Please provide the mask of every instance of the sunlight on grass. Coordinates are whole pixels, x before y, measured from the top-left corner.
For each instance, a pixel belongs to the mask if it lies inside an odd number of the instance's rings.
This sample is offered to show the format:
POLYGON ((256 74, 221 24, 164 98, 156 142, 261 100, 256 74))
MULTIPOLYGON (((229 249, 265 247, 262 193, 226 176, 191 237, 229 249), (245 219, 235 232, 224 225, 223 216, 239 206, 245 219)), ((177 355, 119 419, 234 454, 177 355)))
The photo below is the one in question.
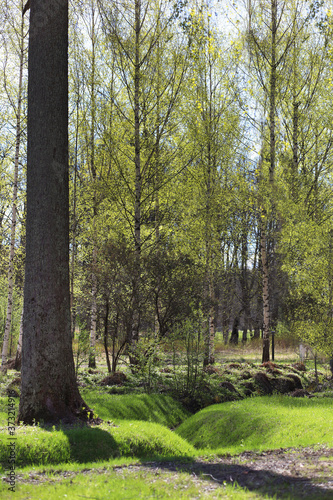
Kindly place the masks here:
MULTIPOLYGON (((179 436, 160 424, 136 421, 122 421, 111 425, 105 424, 94 427, 52 429, 46 430, 39 427, 17 427, 16 456, 16 465, 21 466, 32 464, 56 464, 64 462, 87 462, 105 460, 117 457, 126 456, 142 457, 153 456, 191 457, 195 452, 192 446, 179 436)), ((9 436, 5 435, 0 444, 0 462, 6 464, 8 451, 7 444, 9 436)))
MULTIPOLYGON (((208 480, 182 472, 171 472, 166 469, 157 471, 142 469, 139 465, 125 469, 119 468, 114 470, 104 469, 99 469, 97 473, 88 474, 82 473, 66 479, 61 475, 38 477, 38 485, 19 483, 14 498, 46 500, 93 498, 98 499, 124 500, 132 498, 147 499, 178 499, 209 498, 237 500, 251 500, 272 498, 248 491, 236 485, 215 485, 213 480, 208 480)), ((13 493, 8 491, 2 486, 0 490, 2 499, 13 499, 13 493)))
POLYGON ((186 439, 198 449, 213 451, 217 453, 239 453, 246 450, 258 450, 306 446, 318 444, 333 446, 333 398, 317 399, 298 399, 285 396, 267 396, 247 399, 240 401, 209 406, 186 420, 176 431, 181 436, 186 439))
POLYGON ((160 394, 137 394, 119 395, 107 394, 105 390, 93 389, 86 389, 81 392, 86 403, 92 407, 97 415, 103 419, 108 420, 116 419, 139 420, 155 422, 171 428, 176 426, 190 416, 190 413, 183 408, 180 403, 168 396, 160 394))

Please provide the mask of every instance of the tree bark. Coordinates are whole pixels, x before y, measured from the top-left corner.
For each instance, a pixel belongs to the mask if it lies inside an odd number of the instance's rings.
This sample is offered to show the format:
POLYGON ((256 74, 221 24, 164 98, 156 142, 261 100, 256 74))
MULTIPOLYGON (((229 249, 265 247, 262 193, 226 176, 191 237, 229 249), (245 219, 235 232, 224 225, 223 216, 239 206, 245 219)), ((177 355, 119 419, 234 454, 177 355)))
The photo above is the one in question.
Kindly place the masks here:
MULTIPOLYGON (((208 52, 209 65, 208 78, 208 116, 206 116, 207 126, 206 124, 207 144, 207 165, 206 200, 206 280, 207 296, 209 304, 209 309, 207 317, 207 328, 205 334, 205 342, 204 365, 214 364, 215 360, 214 354, 215 332, 215 318, 214 295, 213 260, 213 241, 212 226, 213 214, 212 205, 214 186, 214 181, 216 166, 214 160, 214 146, 213 142, 214 130, 213 101, 214 85, 213 81, 211 56, 208 52)), ((208 36, 212 36, 209 26, 209 17, 208 19, 208 36)))
POLYGON ((22 355, 22 348, 23 328, 23 323, 24 307, 23 307, 21 315, 20 326, 19 336, 16 353, 14 365, 14 369, 18 371, 22 370, 21 369, 22 355))
POLYGON ((265 227, 265 213, 263 211, 261 219, 261 230, 260 239, 261 249, 262 271, 262 283, 263 305, 263 343, 262 362, 268 362, 270 358, 269 350, 270 346, 270 341, 269 337, 270 331, 270 317, 269 282, 269 271, 267 249, 267 239, 265 227))
POLYGON ((91 310, 90 333, 90 345, 89 360, 88 364, 90 368, 96 368, 96 342, 97 320, 97 285, 98 285, 96 272, 97 256, 97 248, 96 225, 97 210, 96 181, 97 175, 95 161, 95 120, 96 110, 95 87, 95 77, 96 73, 95 56, 96 37, 95 32, 95 6, 93 1, 91 5, 91 13, 92 17, 91 32, 92 55, 91 66, 91 113, 90 156, 90 164, 93 186, 93 241, 92 264, 92 271, 91 276, 92 280, 91 299, 91 310))
POLYGON ((68 168, 68 0, 34 0, 31 5, 30 22, 28 78, 28 143, 27 188, 26 253, 22 358, 22 385, 18 420, 30 425, 35 420, 47 423, 63 421, 70 422, 83 415, 82 408, 84 404, 77 388, 72 348, 69 283, 69 191, 68 168))
POLYGON ((140 316, 140 285, 141 263, 141 205, 142 183, 141 160, 140 118, 140 95, 141 75, 140 52, 141 14, 141 0, 135 0, 135 50, 134 73, 134 133, 135 189, 134 212, 134 233, 135 255, 135 266, 133 276, 132 314, 132 323, 130 345, 131 350, 130 361, 134 367, 138 362, 135 352, 137 343, 139 338, 140 316))
POLYGON ((105 296, 105 306, 104 327, 104 345, 106 360, 107 361, 108 373, 111 373, 111 366, 109 354, 108 349, 108 331, 109 319, 108 321, 109 315, 109 298, 105 296))

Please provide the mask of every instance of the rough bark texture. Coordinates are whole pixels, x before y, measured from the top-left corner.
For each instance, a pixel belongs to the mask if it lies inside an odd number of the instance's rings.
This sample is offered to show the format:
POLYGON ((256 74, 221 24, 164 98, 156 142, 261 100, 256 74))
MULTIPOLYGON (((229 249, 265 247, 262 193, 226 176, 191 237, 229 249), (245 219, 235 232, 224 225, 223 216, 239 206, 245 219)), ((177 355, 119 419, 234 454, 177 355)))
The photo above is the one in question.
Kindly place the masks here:
POLYGON ((68 181, 68 78, 67 74, 68 56, 68 0, 34 0, 31 5, 29 51, 28 100, 28 139, 26 259, 22 359, 22 382, 19 412, 19 420, 29 424, 34 420, 47 422, 72 421, 79 415, 84 404, 76 384, 71 338, 69 282, 69 204, 68 181))

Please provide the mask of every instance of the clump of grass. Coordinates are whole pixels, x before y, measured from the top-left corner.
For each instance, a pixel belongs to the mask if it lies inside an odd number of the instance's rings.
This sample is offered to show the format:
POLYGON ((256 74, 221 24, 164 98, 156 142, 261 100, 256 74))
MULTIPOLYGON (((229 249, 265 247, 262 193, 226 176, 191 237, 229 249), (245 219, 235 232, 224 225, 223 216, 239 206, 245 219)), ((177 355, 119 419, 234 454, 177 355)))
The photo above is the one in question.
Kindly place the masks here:
MULTIPOLYGON (((16 456, 16 465, 20 467, 31 464, 57 464, 65 462, 86 462, 106 460, 117 457, 125 456, 138 457, 159 456, 163 457, 167 456, 180 457, 192 456, 195 452, 194 448, 182 438, 165 427, 155 423, 135 421, 123 421, 112 425, 104 424, 98 427, 53 428, 48 430, 35 426, 22 426, 17 428, 16 437, 17 437, 15 450, 16 456)), ((5 467, 8 460, 8 436, 5 435, 0 444, 0 461, 5 467)))
POLYGON ((204 450, 208 449, 217 453, 238 453, 245 450, 258 450, 306 446, 317 444, 333 445, 333 429, 332 410, 333 398, 317 399, 301 399, 278 395, 252 398, 208 407, 191 417, 178 427, 177 433, 199 449, 204 450))
POLYGON ((176 427, 190 415, 188 411, 178 402, 169 396, 160 394, 145 394, 117 395, 105 393, 105 389, 84 389, 82 392, 83 397, 87 404, 94 409, 95 414, 105 420, 121 419, 128 420, 137 420, 155 422, 166 426, 170 428, 176 427))

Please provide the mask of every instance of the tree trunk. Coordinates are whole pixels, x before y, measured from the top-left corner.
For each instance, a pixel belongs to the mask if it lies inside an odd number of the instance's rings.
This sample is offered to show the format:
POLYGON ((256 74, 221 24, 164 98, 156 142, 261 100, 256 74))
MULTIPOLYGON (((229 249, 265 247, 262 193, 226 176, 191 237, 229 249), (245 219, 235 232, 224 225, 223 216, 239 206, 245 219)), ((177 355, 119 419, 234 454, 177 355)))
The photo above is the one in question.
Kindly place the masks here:
POLYGON ((269 351, 270 345, 269 333, 270 329, 270 312, 269 289, 269 271, 267 251, 267 241, 265 227, 265 212, 263 212, 261 219, 261 233, 260 237, 261 249, 262 271, 262 283, 263 305, 263 345, 262 362, 268 362, 270 357, 269 351))
POLYGON ((69 283, 69 192, 68 169, 68 0, 34 0, 31 5, 30 22, 28 79, 28 145, 27 190, 26 253, 22 358, 22 385, 18 420, 30 425, 34 420, 48 422, 73 421, 82 414, 84 403, 77 388, 72 348, 69 283))
POLYGON ((104 321, 104 345, 106 360, 107 361, 108 373, 111 373, 111 367, 109 354, 108 349, 108 327, 109 307, 109 300, 106 296, 106 307, 104 321))
POLYGON ((88 366, 91 368, 96 368, 96 354, 95 356, 96 344, 97 318, 97 277, 96 273, 97 255, 97 247, 96 224, 97 210, 96 187, 96 179, 97 175, 95 161, 95 117, 96 113, 95 90, 95 47, 96 43, 95 28, 95 6, 93 0, 91 7, 92 22, 91 29, 92 58, 91 67, 91 118, 90 151, 90 164, 93 186, 93 238, 92 273, 91 309, 90 334, 90 349, 88 366))
POLYGON ((236 316, 234 319, 232 331, 230 339, 230 343, 233 344, 237 345, 238 344, 239 336, 238 326, 239 324, 239 318, 236 316))
POLYGON ((21 117, 22 95, 23 70, 24 62, 24 18, 22 17, 20 36, 20 57, 19 80, 18 95, 16 117, 16 141, 14 167, 14 181, 12 203, 12 214, 11 229, 10 250, 8 272, 8 284, 7 307, 6 319, 2 353, 1 370, 6 372, 6 367, 8 352, 8 346, 11 329, 13 302, 14 278, 14 267, 15 245, 17 214, 17 209, 16 205, 17 201, 18 179, 19 162, 21 138, 21 117))
POLYGON ((73 340, 75 335, 76 317, 76 306, 74 294, 75 268, 76 244, 77 212, 76 214, 77 190, 77 183, 78 161, 78 149, 79 127, 79 96, 76 103, 76 120, 75 141, 74 164, 73 196, 73 214, 72 235, 71 252, 70 275, 70 296, 71 318, 71 333, 73 340))
POLYGON ((140 316, 140 296, 141 252, 141 202, 142 184, 141 161, 140 117, 140 95, 141 75, 140 52, 141 14, 141 0, 135 0, 135 51, 134 74, 134 123, 135 171, 135 190, 134 213, 134 233, 135 255, 135 265, 133 277, 132 314, 132 323, 130 343, 130 363, 135 366, 138 362, 135 352, 137 343, 139 338, 140 316))
POLYGON ((22 370, 21 369, 22 355, 22 347, 23 327, 23 321, 24 311, 24 307, 23 307, 21 315, 20 326, 19 336, 17 348, 14 365, 14 369, 18 371, 22 370))
POLYGON ((88 366, 91 368, 96 368, 96 357, 95 353, 96 347, 96 341, 97 319, 97 277, 95 272, 97 256, 97 249, 94 245, 93 252, 93 257, 92 268, 93 266, 92 275, 91 311, 90 334, 90 346, 88 366))

